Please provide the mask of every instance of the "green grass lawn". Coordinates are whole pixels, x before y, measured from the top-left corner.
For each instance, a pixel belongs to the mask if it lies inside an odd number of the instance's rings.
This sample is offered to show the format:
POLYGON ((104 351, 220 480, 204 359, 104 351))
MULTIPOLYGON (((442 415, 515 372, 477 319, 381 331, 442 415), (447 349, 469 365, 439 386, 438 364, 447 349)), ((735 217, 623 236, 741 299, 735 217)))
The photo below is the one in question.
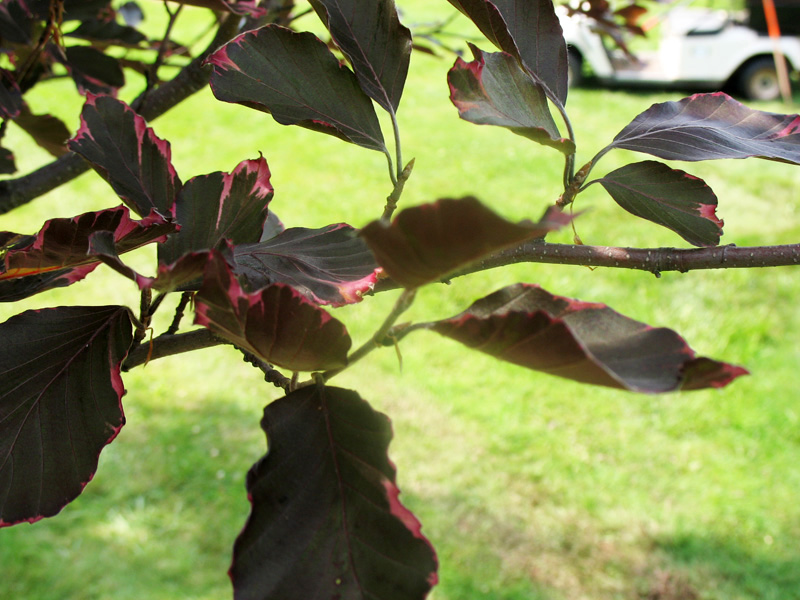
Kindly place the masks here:
MULTIPOLYGON (((405 502, 419 517, 440 558, 440 581, 432 600, 800 599, 800 433, 798 271, 794 269, 665 273, 659 280, 646 273, 530 264, 475 275, 423 289, 408 319, 447 317, 464 309, 472 300, 516 281, 538 283, 553 293, 606 303, 633 318, 679 330, 699 353, 745 366, 753 373, 722 390, 652 397, 578 385, 501 363, 431 334, 419 332, 402 342, 402 370, 392 348, 374 353, 331 383, 355 389, 394 420, 395 440, 390 449, 405 502)), ((1 597, 30 600, 207 600, 231 597, 227 572, 232 544, 248 513, 243 475, 266 449, 259 422, 263 406, 278 394, 230 349, 217 348, 149 363, 125 376, 127 426, 101 456, 99 470, 82 495, 54 518, 0 530, 1 597)), ((320 226, 341 220, 360 227, 380 214, 389 187, 384 156, 306 130, 281 127, 264 114, 216 102, 207 90, 152 124, 158 135, 172 141, 173 159, 182 179, 216 170, 232 170, 239 161, 263 153, 271 166, 276 194, 271 206, 287 225, 320 226)), ((473 193, 507 218, 536 218, 558 197, 562 166, 558 153, 501 130, 464 123, 449 102, 445 75, 453 59, 416 54, 399 116, 405 157, 416 157, 416 167, 402 200, 404 206, 473 193)), ((800 169, 782 164, 752 160, 675 165, 705 179, 719 197, 727 244, 791 243, 800 239, 800 169)), ((568 108, 575 125, 581 165, 651 103, 680 98, 678 94, 579 89, 571 92, 568 108)), ((586 244, 686 246, 676 235, 626 214, 595 185, 578 200, 577 230, 586 244)), ((119 204, 108 186, 92 173, 0 219, 0 229, 33 233, 45 219, 119 204)), ((82 284, 33 297, 25 307, 139 302, 134 286, 114 272, 98 270, 82 284)), ((369 336, 396 299, 394 291, 336 311, 358 345, 369 336)), ((596 175, 642 157, 616 150, 603 160, 596 175)), ((427 2, 409 2, 408 20, 429 17, 427 2)), ((44 157, 34 148, 18 153, 23 171, 44 157)), ((152 250, 134 256, 136 266, 151 273, 152 250)), ((74 128, 77 102, 58 109, 74 128)), ((0 320, 18 312, 19 306, 1 305, 0 320)), ((10 148, 24 141, 9 127, 10 148)), ((561 232, 551 239, 568 242, 572 232, 561 232)), ((769 104, 757 108, 785 112, 784 106, 769 104)))

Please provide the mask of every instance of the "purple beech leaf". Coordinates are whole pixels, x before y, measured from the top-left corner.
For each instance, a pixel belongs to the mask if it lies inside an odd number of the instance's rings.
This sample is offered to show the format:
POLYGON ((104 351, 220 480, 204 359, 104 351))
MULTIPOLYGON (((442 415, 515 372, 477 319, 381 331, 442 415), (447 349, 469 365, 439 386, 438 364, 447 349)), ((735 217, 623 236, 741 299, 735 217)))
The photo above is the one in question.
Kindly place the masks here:
POLYGON ((656 104, 638 116, 616 136, 613 142, 603 150, 602 154, 616 147, 649 154, 668 160, 698 161, 716 159, 740 159, 754 157, 800 165, 800 116, 771 113, 750 109, 722 92, 707 94, 697 94, 679 101, 656 104))
POLYGON ((475 60, 468 63, 459 58, 448 74, 451 101, 458 108, 460 117, 473 123, 502 126, 517 134, 542 144, 553 147, 566 154, 574 154, 576 145, 570 140, 562 138, 549 110, 547 97, 541 84, 519 65, 518 60, 506 53, 486 53, 470 44, 475 60))
POLYGON ((460 268, 498 251, 544 235, 569 223, 572 217, 555 209, 549 209, 538 223, 526 221, 515 224, 503 219, 471 196, 460 199, 442 199, 434 203, 402 210, 390 224, 380 220, 369 223, 361 232, 377 261, 389 277, 406 288, 416 288, 428 283, 442 280, 460 268))
POLYGON ((716 217, 717 197, 703 180, 655 161, 644 161, 622 167, 597 180, 621 207, 633 214, 673 230, 688 242, 696 246, 715 246, 719 244, 724 222, 716 217))
POLYGON ((482 33, 499 49, 520 59, 531 72, 544 83, 553 95, 552 100, 565 104, 568 90, 567 80, 568 66, 566 45, 552 0, 449 0, 451 4, 472 20, 482 33))
POLYGON ((268 215, 267 207, 273 196, 273 188, 270 182, 270 170, 262 156, 257 159, 243 161, 230 173, 217 172, 192 178, 184 184, 177 198, 175 208, 176 220, 181 226, 180 231, 171 235, 166 243, 159 247, 159 262, 171 263, 186 253, 214 248, 224 239, 233 244, 251 243, 259 240, 268 215))
POLYGON ((298 125, 335 136, 363 147, 387 153, 381 129, 371 100, 361 89, 354 73, 341 64, 326 46, 311 33, 298 33, 279 26, 270 25, 241 34, 209 57, 206 62, 212 65, 211 88, 218 100, 241 104, 271 114, 278 123, 285 125, 298 125))
POLYGON ((0 147, 0 174, 12 174, 16 172, 15 159, 13 153, 6 148, 0 147))
POLYGON ((216 11, 225 11, 240 15, 248 15, 254 18, 258 18, 265 15, 265 9, 258 6, 260 0, 172 0, 178 3, 203 7, 212 9, 216 11))
POLYGON ((654 328, 619 314, 603 304, 583 302, 553 295, 536 285, 514 284, 477 301, 467 310, 452 318, 432 323, 430 328, 469 347, 524 367, 580 382, 648 393, 658 393, 704 387, 723 387, 748 371, 740 367, 699 357, 676 332, 666 328, 654 328))
POLYGON ((24 105, 22 111, 13 121, 22 129, 42 148, 54 156, 58 157, 68 152, 66 144, 70 137, 70 133, 65 124, 59 119, 49 114, 33 115, 26 104, 24 105))
POLYGON ((109 44, 131 47, 138 47, 148 38, 134 28, 126 25, 122 25, 113 19, 92 19, 81 22, 79 26, 65 35, 71 37, 109 44))
POLYGON ((316 304, 328 304, 339 306, 360 301, 363 294, 371 289, 376 282, 379 268, 371 252, 356 230, 344 223, 319 229, 291 228, 267 241, 254 244, 237 245, 234 249, 235 272, 248 290, 257 289, 273 283, 284 283, 290 285, 316 304))
POLYGON ((5 119, 14 118, 20 114, 24 104, 20 88, 12 73, 5 69, 0 68, 0 118, 5 119))
POLYGON ((330 32, 335 43, 348 58, 363 91, 388 112, 395 113, 398 108, 407 74, 412 47, 411 33, 399 20, 394 0, 374 0, 368 3, 357 0, 310 0, 310 3, 330 32))
POLYGON ((140 274, 121 260, 114 244, 112 235, 108 232, 101 231, 92 235, 90 239, 90 252, 108 266, 136 283, 140 289, 154 289, 160 292, 184 291, 195 290, 199 288, 209 257, 209 251, 193 252, 185 254, 172 264, 159 263, 156 277, 151 277, 140 274))
POLYGON ((101 449, 116 437, 125 421, 120 400, 125 392, 120 375, 120 367, 132 342, 131 322, 127 308, 118 306, 66 307, 23 312, 0 325, 0 486, 0 526, 33 521, 54 515, 80 494, 95 473, 101 449))
POLYGON ((243 291, 227 263, 218 253, 213 252, 205 270, 203 282, 195 298, 196 324, 202 325, 270 364, 274 364, 293 371, 319 371, 339 368, 346 365, 351 340, 343 324, 309 301, 288 285, 274 284, 250 294, 243 291))
POLYGON ((131 221, 127 207, 120 207, 84 214, 70 219, 60 218, 47 221, 36 236, 26 236, 5 232, 0 237, 0 258, 0 302, 20 299, 21 292, 26 297, 53 287, 65 286, 80 280, 99 264, 99 258, 90 254, 90 240, 92 235, 98 232, 107 232, 113 241, 117 253, 123 253, 150 243, 164 241, 167 234, 175 230, 175 224, 166 221, 155 212, 145 219, 138 221, 131 221))
POLYGON ((0 3, 0 36, 4 41, 24 45, 28 45, 32 44, 33 26, 34 18, 26 3, 22 0, 7 0, 0 3))
POLYGON ((400 503, 395 468, 386 451, 393 436, 390 419, 375 410, 354 391, 331 387, 306 386, 266 406, 261 424, 268 439, 268 453, 249 470, 246 485, 252 508, 246 525, 236 541, 230 573, 236 600, 306 600, 312 598, 390 600, 423 600, 437 581, 437 558, 416 517, 400 503))
POLYGON ((124 103, 110 97, 96 96, 89 94, 81 114, 81 125, 75 137, 68 142, 69 149, 83 156, 108 183, 129 207, 141 216, 145 216, 155 209, 162 215, 170 215, 181 183, 171 161, 171 152, 169 143, 157 137, 151 128, 147 127, 145 120, 124 103))
POLYGON ((269 213, 263 227, 259 241, 263 242, 272 239, 287 229, 283 223, 273 211, 269 211, 269 213))
POLYGON ((71 46, 66 48, 66 60, 64 64, 77 86, 79 93, 85 96, 87 93, 115 95, 117 89, 123 86, 125 82, 124 73, 118 60, 90 46, 71 46))
MULTIPOLYGON (((106 14, 113 13, 112 4, 111 0, 64 0, 64 21, 94 19, 106 14)), ((36 3, 42 8, 39 12, 39 17, 43 19, 49 17, 50 6, 48 0, 40 0, 36 3)), ((30 4, 30 0, 25 0, 30 4)))

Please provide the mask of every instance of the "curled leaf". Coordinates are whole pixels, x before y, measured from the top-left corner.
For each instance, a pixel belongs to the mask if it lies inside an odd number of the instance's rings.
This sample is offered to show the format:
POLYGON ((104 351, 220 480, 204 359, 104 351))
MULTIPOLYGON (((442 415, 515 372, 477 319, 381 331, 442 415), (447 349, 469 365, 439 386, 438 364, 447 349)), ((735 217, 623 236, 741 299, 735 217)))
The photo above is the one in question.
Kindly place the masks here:
POLYGON ((535 285, 516 284, 502 289, 476 302, 460 315, 430 324, 430 328, 467 346, 524 367, 580 382, 647 393, 660 393, 682 389, 697 389, 705 387, 723 387, 748 371, 740 367, 696 356, 694 352, 676 332, 666 328, 654 328, 624 316, 604 305, 555 296, 535 285))

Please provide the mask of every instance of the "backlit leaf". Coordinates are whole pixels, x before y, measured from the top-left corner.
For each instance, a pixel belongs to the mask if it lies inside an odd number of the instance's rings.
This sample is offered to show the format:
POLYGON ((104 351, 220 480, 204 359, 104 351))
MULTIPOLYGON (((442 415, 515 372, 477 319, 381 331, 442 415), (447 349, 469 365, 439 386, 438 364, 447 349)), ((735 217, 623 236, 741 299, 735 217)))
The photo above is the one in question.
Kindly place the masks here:
POLYGON ((387 111, 395 112, 398 108, 408 69, 412 45, 411 32, 399 22, 394 0, 374 0, 367 2, 356 0, 310 0, 312 6, 326 25, 334 41, 350 61, 363 91, 387 111))
POLYGON ((56 514, 68 503, 78 496, 94 475, 102 448, 114 439, 125 422, 121 402, 124 391, 119 369, 132 341, 131 324, 127 308, 116 306, 66 307, 25 312, 0 324, 0 479, 0 526, 33 521, 56 514))
POLYGON ((121 206, 116 208, 84 214, 70 219, 60 218, 47 221, 36 236, 23 236, 4 231, 0 239, 6 241, 0 248, 0 301, 16 300, 51 288, 68 285, 81 279, 99 264, 99 258, 90 253, 90 242, 92 235, 98 232, 107 232, 111 237, 117 253, 123 253, 153 242, 163 241, 168 233, 174 231, 175 225, 166 221, 154 212, 149 218, 136 221, 131 220, 127 209, 121 206))
POLYGON ((544 83, 562 105, 566 102, 568 88, 567 81, 568 66, 566 43, 551 0, 448 0, 452 4, 473 21, 483 34, 499 49, 520 59, 534 75, 544 83))
POLYGON ((311 598, 391 600, 423 600, 437 581, 437 561, 433 548, 421 532, 419 520, 399 502, 394 466, 386 453, 393 434, 389 419, 369 406, 356 392, 333 387, 307 386, 266 406, 262 425, 268 440, 268 452, 247 474, 247 491, 253 507, 246 525, 236 541, 230 574, 236 600, 307 600, 311 598))
POLYGON ((81 114, 81 124, 76 136, 68 142, 69 149, 84 157, 109 184, 125 203, 141 216, 148 215, 153 208, 165 216, 170 214, 181 183, 171 161, 171 152, 169 143, 157 137, 151 128, 147 127, 145 120, 123 102, 106 96, 94 96, 89 93, 81 114))
POLYGON ((68 151, 66 144, 70 137, 70 133, 65 124, 59 119, 49 114, 33 115, 26 105, 21 112, 13 121, 21 128, 42 148, 55 157, 61 156, 68 151))
POLYGON ((428 283, 439 281, 461 268, 492 253, 544 235, 569 223, 572 217, 554 209, 548 210, 538 224, 527 221, 514 224, 497 215, 472 196, 459 199, 443 199, 434 203, 409 208, 400 212, 390 224, 382 220, 373 221, 361 230, 362 235, 386 274, 399 284, 407 288, 415 288, 428 283))
POLYGON ((209 57, 206 61, 212 65, 211 88, 217 98, 224 101, 242 104, 271 114, 276 121, 285 125, 294 124, 332 135, 364 147, 386 153, 386 149, 380 127, 372 102, 361 89, 353 72, 343 66, 323 43, 310 33, 298 33, 282 27, 270 25, 240 35, 209 57))
POLYGON ((719 244, 723 223, 716 215, 717 198, 703 180, 655 161, 644 161, 625 166, 612 172, 598 180, 620 206, 635 215, 672 229, 687 241, 697 246, 714 246, 719 244))
POLYGON ((346 364, 351 341, 343 324, 309 301, 288 285, 274 284, 250 294, 244 292, 226 262, 218 253, 213 252, 206 268, 203 283, 195 298, 196 317, 194 323, 202 325, 265 361, 295 371, 313 371, 340 368, 346 364))
POLYGON ((506 53, 486 53, 471 45, 475 60, 468 63, 459 58, 448 74, 451 101, 458 109, 461 118, 474 123, 502 126, 517 134, 557 149, 566 154, 574 154, 575 146, 571 140, 562 138, 549 110, 547 97, 541 84, 519 65, 518 61, 506 53))
POLYGON ((697 161, 715 159, 737 159, 755 157, 800 165, 800 116, 771 113, 751 109, 722 93, 696 94, 676 102, 667 102, 654 105, 640 115, 617 135, 614 140, 601 154, 613 148, 621 148, 650 154, 668 160, 697 161))
POLYGON ((580 382, 649 393, 656 393, 704 387, 723 387, 748 371, 740 367, 699 357, 676 332, 665 328, 654 328, 626 317, 601 304, 583 302, 553 295, 535 285, 516 284, 502 289, 476 302, 460 315, 431 324, 431 329, 475 349, 524 367, 580 382))
POLYGON ((355 229, 345 224, 338 224, 319 229, 291 228, 264 242, 238 245, 234 249, 235 271, 250 289, 260 288, 272 283, 287 283, 317 304, 329 304, 337 306, 360 301, 362 294, 373 287, 377 279, 378 266, 371 252, 355 229))

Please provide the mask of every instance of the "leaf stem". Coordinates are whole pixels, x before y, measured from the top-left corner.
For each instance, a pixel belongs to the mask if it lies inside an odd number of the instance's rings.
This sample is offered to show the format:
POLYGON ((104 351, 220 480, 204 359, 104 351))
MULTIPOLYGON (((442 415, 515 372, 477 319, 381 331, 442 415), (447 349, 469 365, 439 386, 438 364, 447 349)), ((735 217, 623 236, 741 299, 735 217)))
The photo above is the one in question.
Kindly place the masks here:
POLYGON ((404 188, 406 182, 410 176, 416 160, 412 158, 402 171, 391 194, 387 197, 387 201, 381 219, 385 221, 389 220, 396 209, 404 188))
POLYGON ((348 356, 348 366, 326 371, 322 374, 323 381, 327 381, 347 368, 360 360, 377 348, 383 345, 387 335, 399 317, 412 305, 416 295, 416 289, 404 289, 398 298, 392 310, 378 329, 370 339, 348 356))

